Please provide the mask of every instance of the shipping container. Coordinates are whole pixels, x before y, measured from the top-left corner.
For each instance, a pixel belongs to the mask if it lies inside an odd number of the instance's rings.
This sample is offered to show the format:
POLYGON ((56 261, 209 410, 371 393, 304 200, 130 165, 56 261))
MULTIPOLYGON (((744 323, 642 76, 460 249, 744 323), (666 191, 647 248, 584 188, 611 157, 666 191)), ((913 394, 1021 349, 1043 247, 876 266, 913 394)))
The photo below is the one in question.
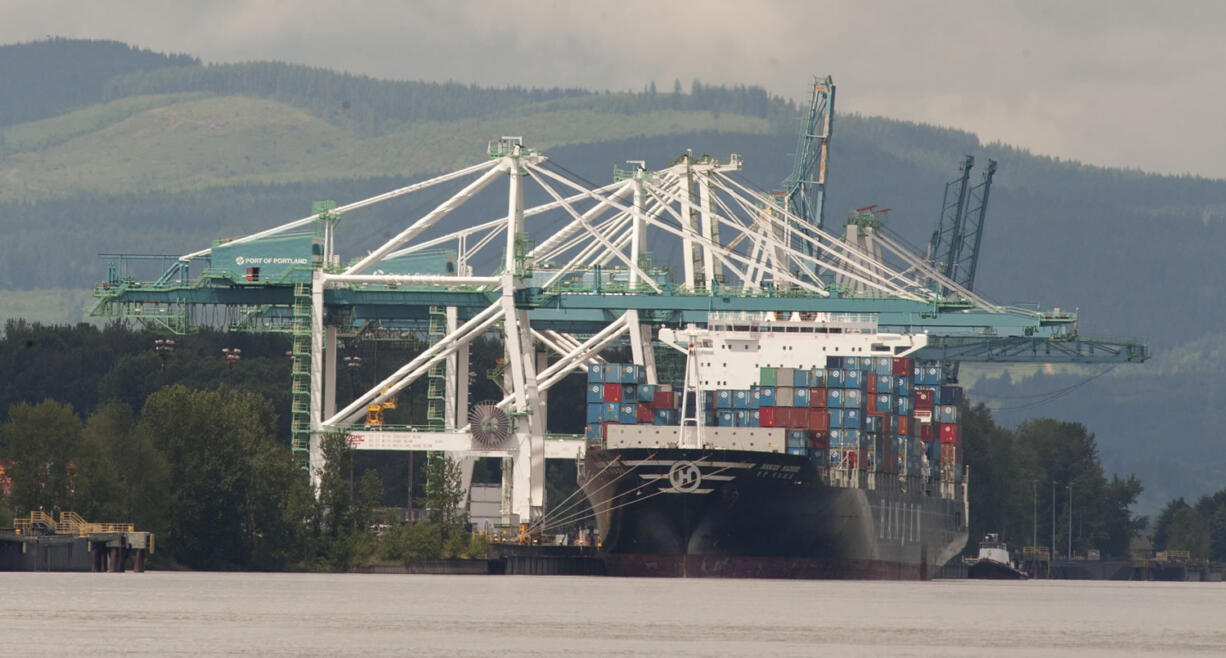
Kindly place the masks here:
POLYGON ((776 401, 776 387, 772 386, 763 386, 758 389, 759 395, 759 407, 772 407, 777 406, 776 401))
POLYGON ((959 423, 960 407, 955 405, 943 405, 938 406, 934 412, 934 418, 937 423, 959 423))
POLYGON ((935 403, 935 391, 930 388, 915 388, 913 396, 915 410, 933 410, 935 403))
POLYGON ((815 388, 820 387, 824 388, 826 386, 827 372, 825 368, 812 368, 810 371, 810 387, 815 388))
POLYGON ((899 415, 910 415, 913 411, 912 407, 913 401, 911 397, 896 397, 896 404, 895 413, 899 415))
POLYGON ((843 407, 861 409, 864 407, 864 395, 862 391, 858 389, 849 388, 844 389, 843 400, 843 407))
POLYGON ((637 392, 636 401, 643 403, 650 403, 654 401, 654 396, 658 388, 656 385, 646 384, 637 385, 637 392))
POLYGON ((586 402, 591 403, 600 403, 604 402, 604 388, 602 384, 597 383, 587 384, 586 402))
POLYGON ((654 420, 654 414, 650 404, 643 402, 636 403, 636 422, 642 424, 651 424, 654 420))
POLYGON ((863 420, 863 412, 857 408, 844 408, 844 426, 850 428, 857 428, 861 427, 863 420))
POLYGON ((759 383, 763 386, 776 386, 778 383, 775 368, 769 367, 760 367, 760 374, 759 383))
POLYGON ((842 369, 832 368, 827 368, 827 387, 832 390, 840 389, 844 387, 843 378, 844 371, 842 369))
POLYGON ((811 386, 811 371, 807 369, 801 369, 799 368, 794 370, 792 384, 795 388, 807 388, 811 386))
POLYGON ((963 391, 960 386, 950 385, 941 385, 938 401, 939 405, 957 405, 961 404, 963 391))
POLYGON ((606 383, 604 386, 604 402, 620 402, 622 393, 622 385, 618 383, 606 383))
POLYGON ((746 389, 740 389, 732 391, 732 407, 735 409, 749 409, 750 392, 746 389))
POLYGON ((914 388, 912 381, 909 377, 897 376, 892 376, 892 391, 895 395, 911 397, 914 388))
POLYGON ((604 410, 602 416, 603 422, 620 422, 620 410, 621 406, 620 402, 606 402, 604 405, 604 410))
POLYGON ((874 373, 869 373, 865 376, 863 390, 867 394, 871 395, 877 393, 878 381, 878 376, 874 373))
POLYGON ((913 436, 913 418, 908 415, 900 415, 896 417, 896 430, 898 434, 902 435, 913 436))
POLYGON ((589 423, 585 428, 585 437, 589 440, 602 440, 605 438, 604 425, 605 424, 597 422, 598 423, 589 423))
POLYGON ((842 369, 844 366, 844 357, 834 356, 826 356, 826 370, 835 369, 842 369))
POLYGON ((934 438, 933 436, 931 423, 918 423, 920 441, 927 443, 933 442, 934 438))
POLYGON ((829 436, 828 431, 816 430, 818 431, 810 431, 808 440, 810 449, 827 449, 829 446, 829 436))
POLYGON ((810 449, 807 454, 809 459, 814 465, 818 469, 827 467, 827 449, 823 448, 817 449, 810 449))
POLYGON ((624 403, 619 406, 619 422, 622 424, 636 424, 637 420, 637 404, 632 403, 628 404, 624 403))
POLYGON ((915 365, 913 359, 909 357, 894 357, 892 365, 892 375, 899 376, 906 378, 912 378, 915 365))
POLYGON ((759 426, 764 427, 776 427, 776 415, 777 407, 769 406, 763 406, 758 411, 759 426))
POLYGON ((622 390, 620 396, 620 401, 629 403, 630 402, 638 402, 638 393, 636 384, 622 384, 622 390))
POLYGON ((660 410, 673 408, 675 399, 674 393, 667 391, 663 391, 657 390, 653 396, 652 405, 654 409, 660 410))
POLYGON ((735 427, 746 427, 750 426, 750 411, 743 409, 742 410, 733 410, 733 422, 735 427))
POLYGON ((868 415, 863 419, 863 423, 862 425, 864 430, 870 432, 882 432, 883 418, 881 415, 868 415))
POLYGON ((717 413, 716 424, 721 427, 731 427, 735 426, 734 417, 734 412, 730 410, 719 410, 717 413))
POLYGON ((589 403, 587 406, 586 423, 597 423, 604 420, 604 403, 589 403))
POLYGON ((894 406, 893 401, 894 397, 887 393, 879 393, 873 396, 873 409, 875 412, 883 414, 892 412, 894 406))
POLYGON ((854 389, 858 390, 862 388, 865 374, 859 370, 843 370, 843 386, 847 389, 854 389))
POLYGON ((793 406, 798 407, 810 407, 810 388, 795 388, 793 394, 793 406))
POLYGON ((874 367, 874 373, 883 377, 889 377, 893 375, 893 359, 890 357, 873 357, 874 367))
POLYGON ((941 444, 959 444, 961 441, 961 425, 946 423, 937 424, 941 444))
POLYGON ((587 367, 587 381, 591 383, 604 383, 606 380, 606 370, 607 366, 603 364, 589 364, 587 367))
POLYGON ((827 410, 827 417, 830 428, 840 428, 844 427, 844 415, 842 407, 832 407, 827 410))
POLYGON ((793 383, 795 368, 782 367, 776 369, 776 386, 793 386, 793 383))
POLYGON ((789 429, 786 433, 786 444, 788 448, 797 447, 808 447, 808 432, 800 429, 789 429))
POLYGON ((662 426, 671 425, 677 425, 679 413, 675 410, 671 409, 653 409, 653 424, 662 426))
POLYGON ((794 388, 790 386, 778 386, 775 390, 775 405, 781 407, 789 407, 794 406, 794 388))

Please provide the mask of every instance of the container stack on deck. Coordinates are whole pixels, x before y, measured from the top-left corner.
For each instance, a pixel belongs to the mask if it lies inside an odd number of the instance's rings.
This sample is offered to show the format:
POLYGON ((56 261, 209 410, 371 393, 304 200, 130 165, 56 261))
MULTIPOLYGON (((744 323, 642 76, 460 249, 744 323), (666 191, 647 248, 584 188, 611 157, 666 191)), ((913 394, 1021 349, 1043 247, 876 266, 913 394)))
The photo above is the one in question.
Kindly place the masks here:
MULTIPOLYGON (((960 481, 962 470, 961 437, 961 387, 942 384, 940 366, 916 364, 913 359, 902 357, 827 357, 826 368, 761 368, 759 382, 746 389, 723 389, 703 392, 702 419, 703 425, 726 427, 777 427, 785 429, 787 453, 808 457, 816 466, 911 476, 938 476, 945 481, 960 481), (924 474, 924 457, 928 463, 928 473, 924 474)), ((643 367, 636 364, 595 364, 588 366, 586 435, 590 448, 603 448, 609 424, 677 425, 681 420, 682 393, 680 386, 647 384, 643 367)), ((697 405, 693 397, 686 404, 691 414, 697 405)))

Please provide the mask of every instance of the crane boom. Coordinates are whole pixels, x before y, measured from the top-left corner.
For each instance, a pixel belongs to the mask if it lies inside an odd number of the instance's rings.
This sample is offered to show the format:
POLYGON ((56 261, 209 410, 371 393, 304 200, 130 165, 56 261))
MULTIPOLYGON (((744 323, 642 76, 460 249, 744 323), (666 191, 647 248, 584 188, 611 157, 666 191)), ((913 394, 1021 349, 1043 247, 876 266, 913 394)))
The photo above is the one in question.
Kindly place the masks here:
MULTIPOLYGON (((823 225, 824 202, 829 156, 829 141, 831 136, 834 112, 835 88, 831 76, 815 79, 808 114, 798 139, 792 173, 784 181, 782 194, 785 210, 819 230, 823 225)), ((803 250, 811 250, 807 241, 797 238, 791 246, 803 250)))

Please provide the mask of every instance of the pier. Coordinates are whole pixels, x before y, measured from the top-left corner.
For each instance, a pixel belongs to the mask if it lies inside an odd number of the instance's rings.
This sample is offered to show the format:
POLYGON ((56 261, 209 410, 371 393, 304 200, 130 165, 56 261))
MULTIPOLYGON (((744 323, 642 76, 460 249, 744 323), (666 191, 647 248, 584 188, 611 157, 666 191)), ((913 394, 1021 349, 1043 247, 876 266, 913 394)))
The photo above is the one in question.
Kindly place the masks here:
POLYGON ((154 552, 154 536, 151 532, 135 531, 133 524, 105 523, 89 523, 74 512, 61 512, 57 521, 48 513, 36 511, 25 517, 15 519, 13 530, 0 530, 0 571, 51 571, 124 572, 130 567, 133 572, 143 573, 146 557, 154 552))

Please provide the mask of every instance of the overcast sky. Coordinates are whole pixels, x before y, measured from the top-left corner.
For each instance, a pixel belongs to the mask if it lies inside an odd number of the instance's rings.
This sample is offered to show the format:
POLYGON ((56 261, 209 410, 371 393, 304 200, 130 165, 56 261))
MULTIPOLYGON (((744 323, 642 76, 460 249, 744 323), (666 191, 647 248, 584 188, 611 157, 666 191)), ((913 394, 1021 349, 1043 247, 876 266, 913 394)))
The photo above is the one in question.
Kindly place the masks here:
POLYGON ((1036 152, 1095 164, 1226 178, 1226 1, 986 0, 934 2, 902 0, 804 1, 770 0, 601 0, 313 2, 301 0, 128 1, 0 0, 0 44, 54 36, 115 39, 159 51, 186 52, 211 62, 275 59, 389 78, 476 83, 484 85, 575 86, 594 89, 639 90, 653 80, 661 90, 671 90, 674 80, 756 85, 801 100, 813 74, 832 74, 838 87, 837 111, 879 115, 960 128, 1036 152))

